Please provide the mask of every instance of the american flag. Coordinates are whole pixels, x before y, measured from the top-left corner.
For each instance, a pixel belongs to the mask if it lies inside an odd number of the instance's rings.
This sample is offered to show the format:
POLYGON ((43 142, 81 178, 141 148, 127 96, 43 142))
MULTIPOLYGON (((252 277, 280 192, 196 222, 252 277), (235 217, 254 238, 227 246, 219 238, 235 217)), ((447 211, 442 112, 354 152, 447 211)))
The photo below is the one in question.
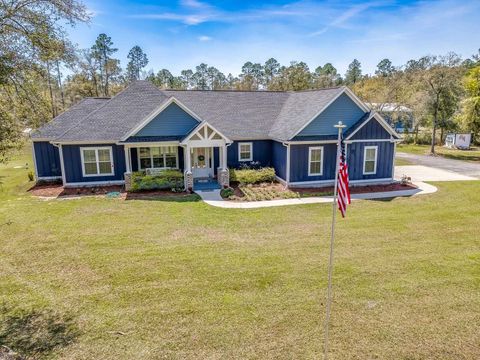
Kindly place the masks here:
POLYGON ((347 205, 351 203, 348 174, 348 167, 346 162, 345 153, 345 145, 343 140, 341 137, 340 144, 340 155, 339 162, 338 185, 337 183, 338 189, 338 200, 337 198, 338 207, 343 217, 345 217, 347 205))

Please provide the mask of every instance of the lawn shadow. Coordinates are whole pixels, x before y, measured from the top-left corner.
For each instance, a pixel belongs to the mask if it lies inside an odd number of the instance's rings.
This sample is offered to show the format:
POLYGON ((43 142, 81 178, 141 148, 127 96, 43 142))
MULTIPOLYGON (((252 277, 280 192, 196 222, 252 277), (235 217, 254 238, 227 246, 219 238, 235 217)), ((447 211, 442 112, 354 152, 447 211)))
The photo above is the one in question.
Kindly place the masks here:
POLYGON ((0 307, 0 346, 7 347, 10 351, 18 354, 17 358, 24 359, 32 359, 43 358, 75 341, 80 333, 73 317, 64 315, 52 310, 20 309, 9 309, 4 306, 0 307))

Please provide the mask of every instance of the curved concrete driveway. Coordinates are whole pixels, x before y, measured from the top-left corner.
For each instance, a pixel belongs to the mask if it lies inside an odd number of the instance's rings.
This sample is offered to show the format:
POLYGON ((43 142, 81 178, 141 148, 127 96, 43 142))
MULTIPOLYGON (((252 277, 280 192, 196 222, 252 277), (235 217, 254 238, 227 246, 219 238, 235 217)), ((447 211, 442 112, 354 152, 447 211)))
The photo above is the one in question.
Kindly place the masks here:
POLYGON ((443 170, 456 173, 460 175, 480 179, 480 163, 476 162, 450 159, 439 156, 418 155, 409 153, 397 152, 396 157, 407 160, 413 164, 417 165, 426 166, 443 170))

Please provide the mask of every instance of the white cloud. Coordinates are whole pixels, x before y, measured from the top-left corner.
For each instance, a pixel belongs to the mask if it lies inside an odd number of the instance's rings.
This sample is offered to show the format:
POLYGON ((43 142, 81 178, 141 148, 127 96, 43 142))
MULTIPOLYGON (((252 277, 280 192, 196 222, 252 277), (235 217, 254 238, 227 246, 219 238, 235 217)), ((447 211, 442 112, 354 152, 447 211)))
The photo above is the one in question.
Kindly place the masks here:
POLYGON ((206 42, 212 40, 212 38, 208 36, 204 35, 201 36, 200 37, 199 35, 198 40, 202 42, 206 42))

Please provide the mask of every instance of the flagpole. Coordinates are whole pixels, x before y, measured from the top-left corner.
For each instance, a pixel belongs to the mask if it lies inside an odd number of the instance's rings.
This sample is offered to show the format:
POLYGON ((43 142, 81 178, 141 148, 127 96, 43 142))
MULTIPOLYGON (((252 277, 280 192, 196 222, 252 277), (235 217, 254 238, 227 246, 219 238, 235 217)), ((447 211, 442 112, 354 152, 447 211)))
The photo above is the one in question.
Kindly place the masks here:
POLYGON ((332 284, 333 262, 333 256, 335 227, 335 223, 337 208, 337 199, 338 181, 339 165, 340 151, 341 143, 340 145, 342 130, 346 127, 340 120, 337 125, 333 126, 338 129, 337 153, 336 156, 335 178, 334 187, 334 193, 332 211, 332 219, 331 232, 330 249, 328 267, 328 281, 327 288, 326 311, 326 315, 324 327, 325 336, 324 351, 324 359, 327 360, 328 358, 329 332, 329 326, 331 310, 332 292, 332 284))

